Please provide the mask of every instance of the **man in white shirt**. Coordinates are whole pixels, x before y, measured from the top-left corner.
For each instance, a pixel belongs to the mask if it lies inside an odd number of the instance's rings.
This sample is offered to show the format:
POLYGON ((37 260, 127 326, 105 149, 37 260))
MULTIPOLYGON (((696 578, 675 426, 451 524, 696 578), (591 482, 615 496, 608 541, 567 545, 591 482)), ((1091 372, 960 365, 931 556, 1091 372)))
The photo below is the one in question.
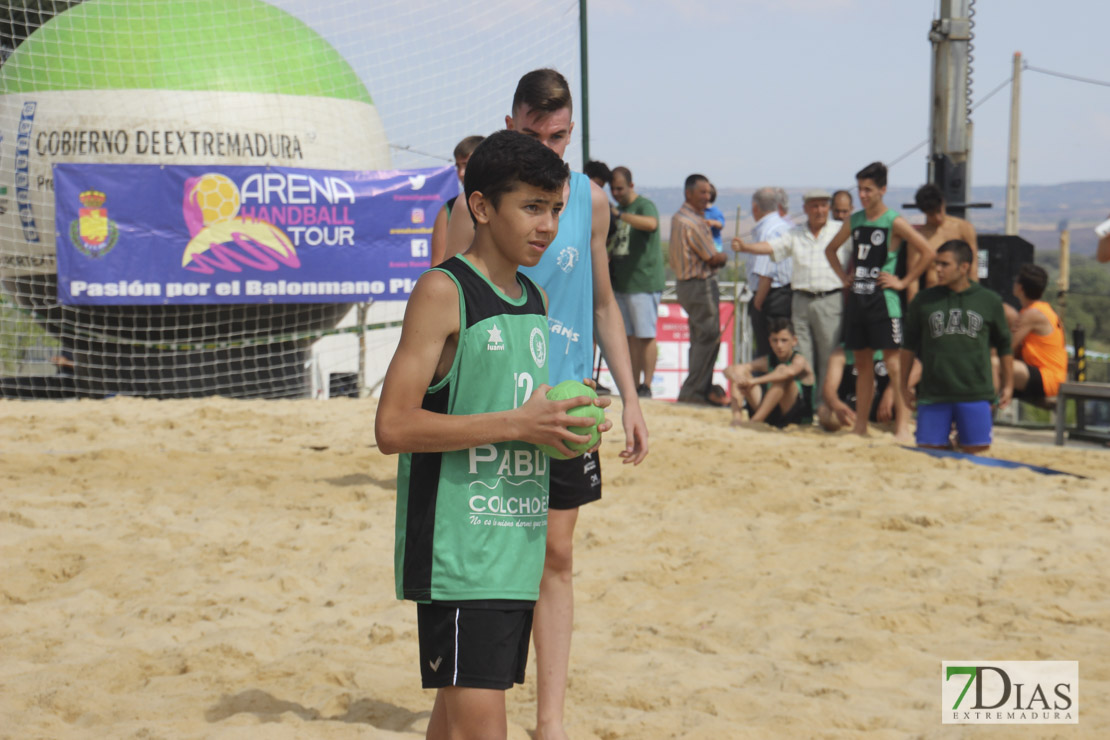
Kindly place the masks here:
MULTIPOLYGON (((817 375, 816 387, 820 388, 829 358, 839 339, 842 307, 842 282, 831 268, 825 256, 825 248, 841 227, 841 222, 829 218, 831 196, 825 189, 815 189, 806 192, 803 197, 807 222, 793 227, 784 234, 756 243, 745 242, 739 236, 733 239, 732 246, 735 251, 763 256, 780 264, 784 261, 792 262, 791 286, 792 290, 791 313, 799 348, 817 375)), ((843 263, 850 250, 845 243, 839 253, 843 263)))
MULTIPOLYGON (((789 258, 776 262, 764 254, 760 254, 747 261, 748 286, 754 295, 749 307, 754 340, 753 358, 769 355, 768 321, 776 315, 791 319, 791 262, 789 258)), ((753 194, 751 204, 753 216, 757 222, 752 231, 752 241, 763 242, 786 234, 793 224, 780 215, 784 191, 780 188, 762 187, 753 194)))

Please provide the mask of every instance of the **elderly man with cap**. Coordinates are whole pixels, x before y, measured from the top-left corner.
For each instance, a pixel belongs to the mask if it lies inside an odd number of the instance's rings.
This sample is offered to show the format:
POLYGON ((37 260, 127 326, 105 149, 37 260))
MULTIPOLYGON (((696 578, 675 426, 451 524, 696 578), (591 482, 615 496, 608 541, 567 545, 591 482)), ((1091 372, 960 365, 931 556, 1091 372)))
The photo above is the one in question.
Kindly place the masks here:
MULTIPOLYGON (((793 258, 792 295, 792 315, 799 348, 817 375, 816 387, 821 388, 828 360, 839 339, 842 308, 842 283, 825 258, 825 248, 841 228, 841 222, 829 218, 831 194, 822 188, 806 191, 803 198, 807 222, 795 226, 782 235, 763 242, 749 243, 736 236, 732 241, 733 251, 769 256, 775 262, 793 258)), ((848 257, 850 250, 842 247, 839 254, 843 263, 848 257)))

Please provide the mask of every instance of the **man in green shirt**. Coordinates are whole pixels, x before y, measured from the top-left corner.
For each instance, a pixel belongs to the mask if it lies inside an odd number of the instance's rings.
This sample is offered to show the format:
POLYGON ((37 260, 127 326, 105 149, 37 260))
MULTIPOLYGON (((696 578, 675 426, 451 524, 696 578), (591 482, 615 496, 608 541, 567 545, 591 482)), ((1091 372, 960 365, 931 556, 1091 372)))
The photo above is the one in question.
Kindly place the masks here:
POLYGON ((1000 295, 970 280, 973 259, 970 245, 961 240, 951 240, 940 246, 935 261, 938 284, 920 292, 909 305, 906 314, 902 368, 907 377, 915 355, 922 360, 921 379, 916 389, 918 416, 916 442, 919 447, 948 448, 952 423, 956 423, 959 449, 976 454, 990 448, 992 427, 992 403, 997 397, 1000 409, 1008 405, 1013 394, 1013 370, 1011 336, 1000 295), (992 346, 1000 358, 1000 388, 996 395, 991 359, 992 346))
POLYGON ((614 293, 623 318, 628 338, 632 369, 639 397, 651 397, 651 389, 658 353, 656 341, 656 324, 665 275, 659 232, 659 217, 655 204, 635 191, 630 170, 622 166, 612 170, 610 189, 619 206, 612 209, 613 222, 617 225, 611 256, 611 274, 614 293))

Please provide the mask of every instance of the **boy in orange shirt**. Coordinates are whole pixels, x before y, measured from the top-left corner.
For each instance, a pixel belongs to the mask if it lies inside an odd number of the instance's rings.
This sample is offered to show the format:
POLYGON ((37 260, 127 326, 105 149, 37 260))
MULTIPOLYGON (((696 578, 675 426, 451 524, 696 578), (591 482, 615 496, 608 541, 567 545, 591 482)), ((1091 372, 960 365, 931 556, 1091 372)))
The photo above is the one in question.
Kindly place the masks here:
POLYGON ((1007 318, 1010 320, 1014 355, 1014 395, 1022 400, 1037 403, 1056 396, 1059 385, 1066 380, 1068 358, 1062 322, 1049 304, 1041 299, 1048 283, 1047 273, 1040 266, 1025 264, 1019 271, 1013 291, 1023 307, 1019 313, 1006 305, 1007 318))

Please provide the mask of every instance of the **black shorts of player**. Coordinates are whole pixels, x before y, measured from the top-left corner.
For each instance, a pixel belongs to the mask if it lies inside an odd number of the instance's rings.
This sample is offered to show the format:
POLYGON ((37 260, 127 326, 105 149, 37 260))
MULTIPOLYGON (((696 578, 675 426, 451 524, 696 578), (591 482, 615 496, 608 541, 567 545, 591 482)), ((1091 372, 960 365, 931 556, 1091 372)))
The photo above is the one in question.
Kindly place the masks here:
POLYGON ((1024 389, 1015 391, 1014 395, 1020 399, 1032 401, 1037 401, 1042 400, 1046 397, 1043 382, 1043 377, 1038 367, 1031 365, 1027 365, 1029 376, 1028 381, 1024 389))
POLYGON ((523 684, 533 617, 533 603, 524 601, 476 601, 451 603, 421 603, 417 605, 418 633, 422 686, 426 689, 454 686, 485 689, 508 690, 514 683, 523 684))
POLYGON ((843 339, 846 351, 869 349, 897 349, 901 347, 903 338, 901 318, 886 318, 872 321, 860 319, 853 321, 845 321, 843 327, 843 339))
POLYGON ((599 455, 595 453, 587 453, 581 456, 567 460, 551 459, 549 502, 549 509, 566 510, 573 509, 601 499, 601 475, 599 455))
MULTIPOLYGON (((853 366, 850 373, 845 371, 837 391, 838 398, 853 410, 856 406, 857 394, 857 382, 858 374, 853 366)), ((880 360, 875 363, 876 370, 872 402, 869 417, 870 422, 878 422, 878 411, 882 397, 890 381, 889 375, 885 372, 885 365, 882 373, 878 373, 878 365, 883 362, 880 360)))
POLYGON ((794 403, 789 410, 783 412, 779 406, 775 407, 765 420, 768 425, 781 429, 790 424, 806 426, 812 423, 812 385, 803 385, 794 403))

